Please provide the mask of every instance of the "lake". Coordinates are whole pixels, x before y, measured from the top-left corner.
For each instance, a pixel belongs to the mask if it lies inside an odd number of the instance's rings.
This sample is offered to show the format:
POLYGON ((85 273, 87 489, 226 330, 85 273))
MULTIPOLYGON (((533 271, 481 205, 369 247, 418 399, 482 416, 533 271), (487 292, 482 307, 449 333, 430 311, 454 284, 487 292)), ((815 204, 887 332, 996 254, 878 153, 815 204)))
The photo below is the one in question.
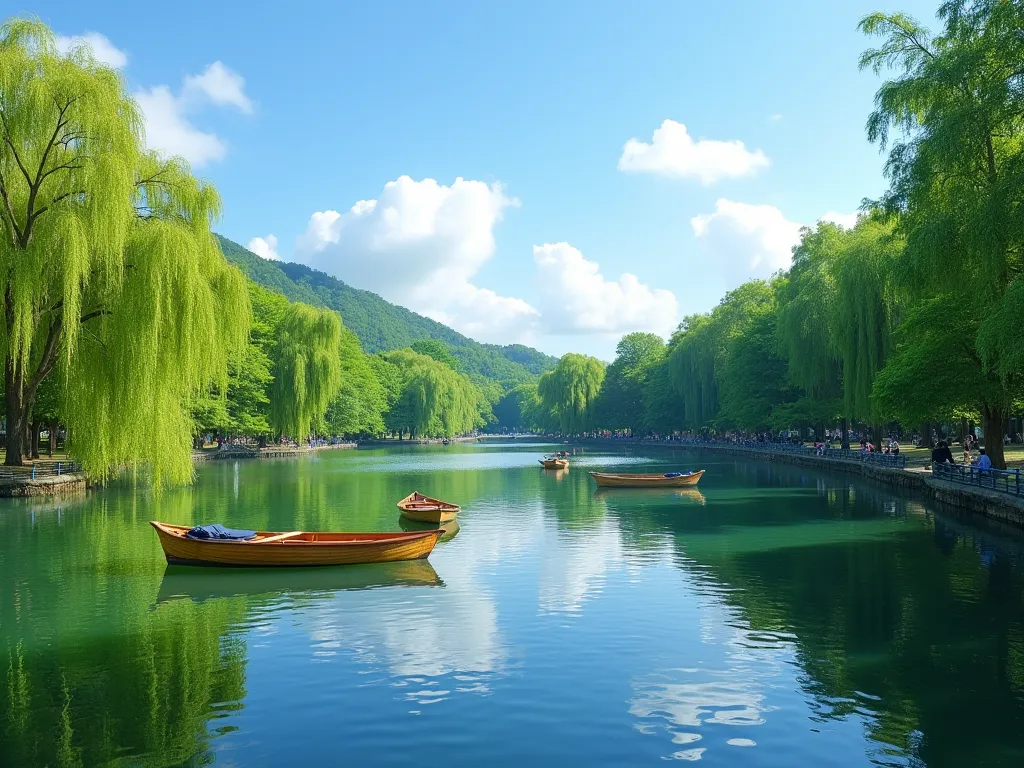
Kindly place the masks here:
POLYGON ((155 498, 127 483, 76 500, 0 500, 0 766, 331 765, 645 765, 676 758, 723 766, 1024 766, 1024 548, 1016 535, 971 526, 922 501, 859 478, 721 455, 625 448, 607 453, 587 451, 565 472, 542 471, 537 462, 543 445, 489 444, 324 452, 309 458, 209 463, 199 467, 196 485, 155 498), (395 503, 413 489, 463 505, 458 535, 439 544, 427 562, 288 571, 167 568, 149 519, 275 530, 401 530, 395 503), (597 490, 586 470, 657 471, 706 468, 699 490, 597 490))

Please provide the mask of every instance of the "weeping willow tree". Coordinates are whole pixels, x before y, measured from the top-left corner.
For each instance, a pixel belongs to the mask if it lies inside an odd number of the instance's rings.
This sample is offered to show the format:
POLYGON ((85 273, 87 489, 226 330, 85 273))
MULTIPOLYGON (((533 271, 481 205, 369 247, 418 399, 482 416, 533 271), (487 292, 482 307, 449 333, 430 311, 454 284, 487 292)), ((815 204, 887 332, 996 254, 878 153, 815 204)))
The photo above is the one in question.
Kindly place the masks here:
POLYGON ((842 407, 842 360, 837 351, 837 340, 842 338, 843 330, 838 327, 835 307, 839 299, 834 272, 835 263, 851 236, 850 232, 832 223, 821 221, 813 228, 806 228, 802 231, 800 244, 794 249, 792 266, 785 281, 780 281, 777 293, 776 335, 780 354, 786 361, 788 379, 807 394, 790 408, 790 422, 806 421, 815 424, 817 430, 824 423, 833 423, 842 413, 843 445, 848 448, 847 419, 842 407))
POLYGON ((542 375, 538 383, 537 393, 543 409, 548 413, 563 434, 580 434, 594 428, 595 402, 599 395, 605 373, 605 365, 595 358, 580 354, 570 353, 563 356, 553 370, 542 375))
POLYGON ((728 293, 711 313, 691 316, 684 319, 668 357, 668 367, 674 389, 683 402, 684 423, 693 428, 698 429, 709 424, 717 417, 720 406, 719 397, 720 379, 725 363, 729 342, 737 335, 742 334, 754 316, 774 301, 772 289, 765 281, 753 280, 728 293))
POLYGON ((899 322, 904 299, 897 277, 903 246, 902 240, 894 233, 892 224, 877 217, 860 219, 831 266, 837 301, 829 308, 833 315, 832 333, 834 349, 842 367, 844 414, 850 418, 876 424, 879 417, 871 396, 875 377, 884 366, 893 346, 893 334, 899 322))
MULTIPOLYGON (((876 92, 875 109, 868 121, 868 137, 889 153, 885 169, 891 185, 880 205, 899 215, 900 229, 906 239, 905 286, 920 303, 944 295, 951 311, 969 309, 969 317, 982 335, 972 343, 971 356, 976 359, 973 377, 977 389, 991 393, 980 408, 985 435, 998 438, 987 443, 994 466, 1003 467, 1002 427, 1011 403, 1020 390, 1021 376, 1012 366, 1013 350, 1001 344, 986 344, 985 320, 999 313, 1011 285, 1021 278, 1024 224, 1024 126, 1020 77, 1024 45, 1019 31, 1024 27, 1024 6, 1002 0, 949 0, 940 6, 941 32, 935 36, 906 15, 871 14, 860 23, 864 33, 881 38, 880 46, 864 52, 861 67, 893 73, 876 92), (999 360, 1004 353, 1010 353, 1009 366, 999 360)), ((947 345, 958 343, 962 329, 953 326, 947 345)))
POLYGON ((27 426, 40 385, 51 375, 63 382, 60 411, 68 427, 71 448, 89 471, 101 476, 118 467, 146 465, 157 485, 191 478, 189 400, 214 382, 226 384, 228 358, 243 346, 250 316, 243 278, 225 260, 209 228, 221 209, 215 189, 193 177, 184 161, 160 159, 144 150, 142 119, 119 73, 97 61, 86 45, 61 56, 53 33, 38 21, 15 19, 0 27, 0 294, 3 300, 0 346, 3 355, 8 466, 21 464, 27 426))
POLYGON ((270 394, 270 419, 272 427, 278 432, 301 441, 307 438, 315 425, 321 423, 329 405, 342 385, 342 370, 340 352, 342 325, 340 316, 334 311, 312 307, 301 303, 293 303, 285 310, 277 328, 277 339, 273 354, 273 381, 270 394))
POLYGON ((432 358, 404 348, 384 355, 385 360, 397 369, 399 381, 399 394, 386 419, 388 428, 398 433, 409 432, 410 436, 449 437, 470 431, 485 424, 480 412, 481 393, 466 375, 457 373, 447 365, 432 358))

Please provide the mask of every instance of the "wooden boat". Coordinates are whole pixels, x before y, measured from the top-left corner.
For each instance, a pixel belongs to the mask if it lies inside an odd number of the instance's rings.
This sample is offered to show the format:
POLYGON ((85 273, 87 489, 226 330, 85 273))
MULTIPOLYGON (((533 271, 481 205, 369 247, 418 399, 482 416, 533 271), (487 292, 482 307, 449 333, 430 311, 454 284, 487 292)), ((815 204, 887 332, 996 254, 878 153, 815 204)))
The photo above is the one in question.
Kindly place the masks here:
POLYGON ((550 469, 559 470, 568 468, 569 464, 569 460, 564 458, 546 457, 546 458, 539 460, 544 469, 550 469))
POLYGON ((426 587, 443 586, 443 582, 427 559, 355 565, 343 568, 319 567, 289 569, 269 568, 226 569, 222 567, 202 567, 171 565, 166 568, 155 602, 159 605, 181 599, 190 599, 196 603, 238 596, 270 596, 293 595, 308 599, 331 596, 336 592, 374 589, 397 586, 410 587, 426 587))
POLYGON ((699 471, 680 474, 616 474, 589 472, 599 487, 637 488, 683 487, 692 486, 697 484, 704 473, 704 469, 699 471))
POLYGON ((316 566, 386 562, 421 559, 429 555, 441 534, 440 530, 406 533, 328 533, 295 531, 286 533, 258 532, 254 538, 246 540, 193 539, 186 537, 190 527, 151 521, 169 564, 251 566, 316 566))
POLYGON ((403 516, 411 520, 419 522, 438 524, 448 522, 455 519, 460 510, 459 506, 433 498, 425 496, 417 492, 413 493, 401 500, 397 505, 403 516))

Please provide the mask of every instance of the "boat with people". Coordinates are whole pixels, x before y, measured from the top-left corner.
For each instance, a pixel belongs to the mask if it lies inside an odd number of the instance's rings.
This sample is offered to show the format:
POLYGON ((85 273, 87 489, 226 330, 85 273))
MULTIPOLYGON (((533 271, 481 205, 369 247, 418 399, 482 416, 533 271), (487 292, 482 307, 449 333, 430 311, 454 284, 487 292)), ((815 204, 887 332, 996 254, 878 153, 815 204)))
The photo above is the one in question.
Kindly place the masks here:
POLYGON ((660 474, 618 474, 590 472, 599 487, 614 488, 645 488, 686 487, 696 485, 704 474, 704 470, 684 472, 672 472, 660 474))
POLYGON ((391 532, 354 533, 332 532, 269 532, 229 529, 217 524, 190 527, 152 521, 168 564, 247 566, 319 566, 402 561, 427 558, 444 531, 439 529, 417 532, 391 532))
POLYGON ((441 524, 454 520, 461 508, 457 505, 427 496, 414 491, 396 504, 403 516, 411 520, 424 523, 441 524))
POLYGON ((553 455, 551 456, 547 456, 539 460, 543 468, 557 470, 569 468, 569 459, 558 455, 553 455))

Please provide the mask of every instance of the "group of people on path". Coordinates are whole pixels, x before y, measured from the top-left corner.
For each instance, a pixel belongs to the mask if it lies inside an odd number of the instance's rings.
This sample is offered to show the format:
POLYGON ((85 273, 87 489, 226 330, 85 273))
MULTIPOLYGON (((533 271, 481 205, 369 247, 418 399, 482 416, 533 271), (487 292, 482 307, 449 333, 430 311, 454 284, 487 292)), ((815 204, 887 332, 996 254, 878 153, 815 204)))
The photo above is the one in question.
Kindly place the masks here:
MULTIPOLYGON (((967 435, 963 442, 963 465, 968 466, 973 466, 981 470, 988 470, 992 468, 992 463, 984 448, 977 448, 977 441, 972 435, 967 435), (978 455, 976 461, 972 455, 976 448, 978 455)), ((931 460, 932 466, 945 463, 956 464, 951 449, 945 441, 939 441, 931 454, 931 460)))

